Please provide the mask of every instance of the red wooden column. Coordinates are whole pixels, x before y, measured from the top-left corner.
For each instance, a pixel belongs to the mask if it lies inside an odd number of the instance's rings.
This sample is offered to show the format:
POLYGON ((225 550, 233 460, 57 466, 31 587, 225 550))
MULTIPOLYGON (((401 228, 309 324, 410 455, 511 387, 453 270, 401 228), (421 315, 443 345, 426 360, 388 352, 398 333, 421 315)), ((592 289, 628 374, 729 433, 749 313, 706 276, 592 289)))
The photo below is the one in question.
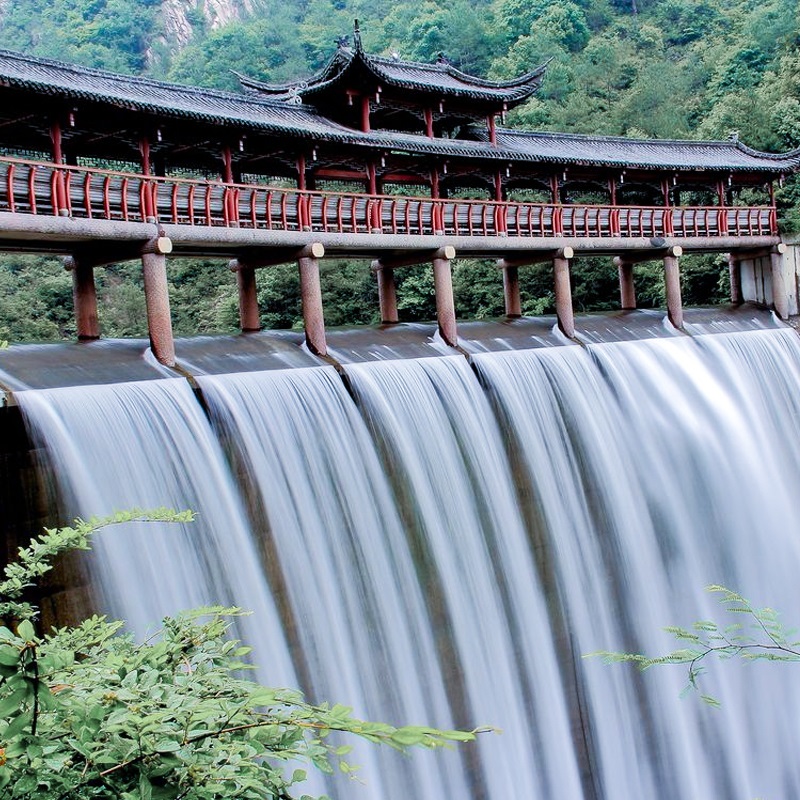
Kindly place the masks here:
POLYGON ((568 258, 561 256, 556 256, 553 261, 555 302, 558 322, 559 327, 566 336, 570 338, 574 337, 575 330, 569 266, 570 262, 568 258))
POLYGON ((166 255, 172 251, 172 241, 165 237, 159 237, 149 242, 142 254, 142 261, 146 307, 151 348, 158 361, 168 366, 174 366, 176 362, 174 340, 171 318, 169 295, 166 268, 166 255))
POLYGON ((515 265, 508 265, 503 268, 503 275, 504 295, 506 316, 514 318, 521 317, 522 313, 519 277, 519 267, 515 265))
MULTIPOLYGON (((52 188, 52 201, 54 213, 63 216, 69 216, 69 207, 64 173, 61 169, 57 169, 54 176, 54 180, 52 188)), ((62 133, 60 122, 56 121, 52 123, 50 132, 52 144, 52 152, 53 162, 59 166, 63 164, 62 133)))
MULTIPOLYGON (((144 180, 142 188, 143 196, 143 208, 145 221, 152 223, 157 223, 156 212, 155 192, 156 184, 144 180)), ((139 144, 141 159, 142 174, 149 177, 152 174, 151 165, 150 143, 148 137, 142 137, 139 144)))
POLYGON ((302 308, 307 346, 316 355, 323 356, 327 355, 327 347, 319 267, 319 260, 324 254, 324 247, 316 243, 306 248, 298 259, 302 308))
POLYGON ((239 227, 238 191, 233 187, 234 179, 232 161, 232 151, 230 146, 225 145, 222 150, 223 169, 222 172, 223 181, 230 185, 225 188, 223 200, 224 204, 224 215, 227 225, 234 227, 239 227))
POLYGON ((683 329, 683 322, 682 297, 680 282, 679 259, 683 252, 681 246, 674 246, 663 256, 665 288, 668 316, 671 323, 677 328, 683 329))
POLYGON ((424 116, 425 125, 426 131, 426 136, 429 138, 434 138, 433 117, 433 111, 429 108, 425 108, 423 112, 424 116))
POLYGON ((239 264, 236 270, 240 319, 240 326, 243 333, 261 331, 260 311, 258 303, 255 268, 244 264, 239 264))
POLYGON ((381 320, 382 324, 393 324, 399 322, 397 303, 396 283, 394 269, 390 266, 383 266, 379 260, 372 264, 377 276, 381 320))
POLYGON ((637 309, 633 270, 633 263, 623 257, 615 257, 614 262, 618 269, 620 290, 620 307, 624 310, 628 310, 637 309))
POLYGON ((368 133, 371 129, 370 122, 370 100, 368 95, 362 95, 361 100, 361 124, 362 132, 368 133))
POLYGON ((82 341, 89 341, 99 339, 100 335, 98 317, 97 296, 93 269, 92 265, 82 264, 77 259, 69 259, 67 268, 72 272, 74 308, 77 338, 82 341))
POLYGON ((442 338, 449 346, 457 346, 458 337, 452 281, 451 261, 455 256, 455 249, 451 246, 445 246, 434 254, 433 261, 434 283, 438 325, 442 338))

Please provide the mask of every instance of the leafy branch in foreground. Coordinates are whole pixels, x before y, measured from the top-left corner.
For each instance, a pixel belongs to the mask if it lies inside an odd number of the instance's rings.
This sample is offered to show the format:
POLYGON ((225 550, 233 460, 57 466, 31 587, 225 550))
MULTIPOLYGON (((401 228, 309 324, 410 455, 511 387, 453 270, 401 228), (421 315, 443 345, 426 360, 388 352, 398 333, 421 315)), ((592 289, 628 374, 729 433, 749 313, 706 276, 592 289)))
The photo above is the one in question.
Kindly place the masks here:
MULTIPOLYGON (((724 660, 738 658, 747 661, 763 660, 778 661, 800 661, 800 639, 795 639, 796 630, 785 628, 775 610, 767 607, 758 609, 738 593, 719 585, 707 586, 707 591, 720 594, 720 603, 728 613, 744 615, 743 621, 722 626, 713 621, 702 620, 694 623, 691 629, 673 626, 664 629, 684 645, 680 648, 663 656, 649 657, 641 654, 603 651, 592 653, 585 657, 601 656, 606 663, 632 662, 642 670, 655 666, 679 664, 687 666, 687 690, 698 690, 698 680, 705 670, 705 662, 710 656, 724 660)), ((719 706, 719 701, 709 694, 700 694, 703 700, 713 706, 719 706)))
POLYGON ((124 623, 94 616, 76 627, 58 629, 42 636, 35 631, 36 607, 20 598, 51 567, 53 558, 66 550, 89 548, 91 536, 106 526, 137 520, 190 521, 191 515, 162 511, 145 514, 132 512, 101 520, 77 521, 74 527, 49 530, 20 551, 18 560, 7 567, 0 585, 0 602, 7 626, 0 627, 0 800, 217 800, 234 797, 244 800, 290 800, 289 790, 306 779, 305 769, 289 767, 290 762, 301 762, 331 773, 335 764, 346 774, 355 769, 342 759, 351 749, 328 738, 336 730, 403 751, 414 746, 434 748, 474 739, 476 732, 442 731, 426 727, 399 727, 355 719, 347 706, 311 705, 295 690, 266 688, 243 676, 252 668, 242 660, 250 650, 227 636, 231 618, 242 614, 238 609, 215 607, 193 610, 165 620, 160 632, 143 644, 121 631, 124 623))

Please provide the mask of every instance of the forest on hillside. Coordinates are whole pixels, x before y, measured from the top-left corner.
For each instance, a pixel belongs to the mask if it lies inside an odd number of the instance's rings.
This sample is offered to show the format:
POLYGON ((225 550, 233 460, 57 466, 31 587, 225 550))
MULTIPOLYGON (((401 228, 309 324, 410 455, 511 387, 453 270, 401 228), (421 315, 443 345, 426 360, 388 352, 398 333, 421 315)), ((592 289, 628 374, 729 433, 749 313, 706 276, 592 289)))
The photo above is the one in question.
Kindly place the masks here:
MULTIPOLYGON (((350 33, 357 17, 367 51, 432 62, 440 52, 464 71, 495 78, 516 76, 550 59, 546 79, 538 96, 510 114, 506 124, 530 129, 665 138, 725 138, 736 133, 750 147, 777 152, 800 147, 800 13, 796 0, 540 0, 452 0, 447 4, 426 0, 35 0, 5 0, 0 9, 0 47, 87 65, 185 83, 237 90, 235 71, 272 82, 304 77, 319 69, 332 54, 337 37, 350 33)), ((70 279, 51 258, 5 257, 0 262, 0 336, 16 341, 69 337, 73 334, 70 279)), ((223 264, 175 259, 170 265, 175 326, 179 334, 236 329, 235 285, 223 264)), ((374 280, 363 263, 324 263, 326 315, 331 324, 376 323, 377 304, 374 280)), ((105 335, 141 335, 146 330, 138 264, 111 267, 99 275, 101 322, 105 335)), ((464 261, 456 264, 454 277, 459 314, 469 318, 503 314, 498 270, 482 262, 464 261)), ((260 271, 259 292, 266 327, 290 327, 300 322, 294 267, 260 271)), ((617 274, 609 263, 589 259, 575 263, 576 311, 615 308, 617 274)), ((719 257, 684 259, 684 290, 687 303, 715 302, 725 297, 725 266, 719 257)), ((402 318, 412 320, 433 318, 432 278, 426 272, 408 271, 400 290, 402 318)), ((553 306, 551 277, 546 269, 527 271, 523 295, 525 313, 549 313, 553 306)), ((663 305, 663 294, 656 266, 638 272, 641 305, 663 305)), ((800 190, 790 181, 780 194, 783 227, 794 231, 800 190)))

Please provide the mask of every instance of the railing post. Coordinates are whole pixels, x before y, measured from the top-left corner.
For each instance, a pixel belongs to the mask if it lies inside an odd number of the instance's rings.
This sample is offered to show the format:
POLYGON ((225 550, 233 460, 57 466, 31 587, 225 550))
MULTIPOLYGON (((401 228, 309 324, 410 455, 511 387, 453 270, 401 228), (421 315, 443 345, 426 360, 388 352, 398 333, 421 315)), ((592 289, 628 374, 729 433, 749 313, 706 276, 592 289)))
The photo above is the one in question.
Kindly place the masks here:
POLYGON ((298 259, 302 308, 307 346, 316 355, 323 356, 327 354, 326 334, 323 309, 319 267, 319 258, 324 255, 324 247, 317 243, 308 247, 298 259))
POLYGON ((230 262, 229 268, 236 273, 238 292, 238 299, 241 331, 244 333, 251 332, 261 331, 260 312, 258 303, 255 271, 254 267, 235 260, 230 262))
POLYGON ((437 251, 433 258, 433 267, 438 326, 443 340, 450 346, 456 346, 458 337, 452 281, 451 261, 455 256, 455 249, 451 246, 446 246, 437 251))
POLYGON ((558 255, 553 260, 555 300, 559 329, 569 338, 573 338, 575 331, 573 306, 572 302, 569 266, 569 259, 558 255))
POLYGON ((82 264, 75 259, 68 259, 67 264, 67 269, 72 272, 74 308, 77 338, 82 341, 88 341, 95 340, 100 338, 97 303, 97 298, 93 266, 82 264))
POLYGON ((636 309, 637 305, 633 273, 633 264, 622 257, 615 257, 614 262, 618 268, 620 291, 620 305, 622 310, 631 310, 636 309))
POLYGON ((393 324, 399 322, 397 304, 396 283, 394 271, 393 267, 380 266, 375 269, 378 284, 379 302, 381 320, 382 324, 393 324))
POLYGON ((149 335, 152 351, 158 361, 170 367, 175 365, 175 349, 171 318, 169 294, 166 269, 166 255, 172 251, 172 241, 166 237, 158 237, 147 246, 142 254, 142 263, 149 335))
POLYGON ((683 252, 681 246, 676 246, 669 249, 668 253, 663 257, 665 288, 668 317, 673 326, 679 329, 683 328, 682 298, 680 281, 679 258, 683 252))
POLYGON ((505 311, 507 317, 517 318, 522 316, 521 300, 519 278, 519 268, 514 265, 503 266, 503 283, 504 289, 505 311))

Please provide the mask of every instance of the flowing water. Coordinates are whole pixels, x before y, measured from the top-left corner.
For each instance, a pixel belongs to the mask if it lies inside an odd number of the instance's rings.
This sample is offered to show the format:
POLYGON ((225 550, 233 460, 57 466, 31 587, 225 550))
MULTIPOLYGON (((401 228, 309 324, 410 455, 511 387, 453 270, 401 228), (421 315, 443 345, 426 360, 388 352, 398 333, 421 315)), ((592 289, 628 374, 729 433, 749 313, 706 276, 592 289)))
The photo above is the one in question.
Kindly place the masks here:
POLYGON ((299 681, 312 698, 348 702, 361 714, 394 722, 429 722, 438 726, 495 724, 503 734, 481 736, 477 746, 401 760, 360 750, 366 785, 333 786, 338 798, 458 800, 687 800, 725 798, 784 800, 800 796, 800 765, 795 757, 800 689, 790 665, 721 665, 702 679, 723 704, 718 710, 679 695, 687 676, 677 667, 644 674, 582 657, 598 648, 662 653, 674 646, 661 628, 721 616, 705 585, 719 582, 792 615, 800 554, 794 499, 800 474, 800 455, 793 439, 800 420, 800 340, 788 330, 751 331, 492 352, 350 364, 342 377, 330 366, 199 377, 207 415, 182 379, 22 392, 17 396, 32 430, 52 455, 68 514, 100 514, 123 507, 166 505, 198 510, 198 523, 101 536, 94 566, 108 608, 142 631, 162 614, 204 602, 236 603, 255 610, 256 625, 241 634, 255 641, 263 679, 277 684, 299 681))

